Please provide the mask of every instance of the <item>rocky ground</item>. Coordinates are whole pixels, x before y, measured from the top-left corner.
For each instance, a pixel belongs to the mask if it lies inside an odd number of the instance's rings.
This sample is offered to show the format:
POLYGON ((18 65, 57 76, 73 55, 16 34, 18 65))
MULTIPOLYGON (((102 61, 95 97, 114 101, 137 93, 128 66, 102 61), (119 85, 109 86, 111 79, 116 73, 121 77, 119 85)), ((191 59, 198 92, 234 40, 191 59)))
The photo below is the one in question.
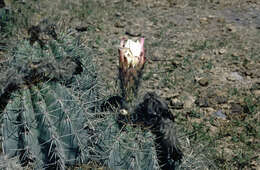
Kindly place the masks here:
POLYGON ((55 23, 60 31, 70 31, 76 34, 81 34, 86 47, 93 51, 107 94, 118 94, 117 82, 118 50, 120 39, 124 37, 132 38, 139 37, 145 37, 146 57, 148 58, 144 72, 142 84, 140 88, 140 97, 146 91, 154 91, 168 101, 173 114, 175 115, 183 150, 185 155, 181 169, 260 169, 260 110, 260 2, 256 0, 165 0, 85 0, 65 1, 59 0, 55 1, 16 1, 6 0, 6 6, 16 10, 20 10, 19 21, 21 26, 17 31, 18 38, 28 37, 26 29, 30 26, 37 24, 46 18, 50 22, 55 23))

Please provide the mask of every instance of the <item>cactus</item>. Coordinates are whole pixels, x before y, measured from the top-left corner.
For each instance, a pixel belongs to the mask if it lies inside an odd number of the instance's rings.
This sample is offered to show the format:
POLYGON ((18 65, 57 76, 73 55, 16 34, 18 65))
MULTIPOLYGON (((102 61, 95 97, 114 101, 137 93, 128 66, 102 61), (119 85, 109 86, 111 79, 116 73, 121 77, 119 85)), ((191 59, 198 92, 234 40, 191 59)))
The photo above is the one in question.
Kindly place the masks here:
MULTIPOLYGON (((132 158, 137 160, 133 165, 129 165, 130 159, 124 162, 118 154, 108 160, 113 160, 111 169, 160 169, 165 170, 177 168, 180 164, 183 156, 176 134, 176 129, 173 116, 170 112, 166 102, 154 93, 149 92, 145 94, 143 100, 137 104, 126 107, 123 98, 118 96, 113 96, 108 100, 112 106, 108 109, 116 108, 127 111, 127 114, 120 114, 116 116, 116 124, 120 133, 113 132, 112 128, 110 129, 112 134, 116 134, 111 138, 115 138, 113 148, 125 153, 130 152, 128 159, 132 158), (137 166, 140 165, 138 161, 142 162, 144 166, 137 166), (130 150, 130 146, 136 146, 130 150), (116 162, 118 166, 113 166, 116 162), (144 157, 139 155, 147 155, 144 157), (116 160, 118 159, 122 161, 122 162, 116 160), (150 151, 148 153, 146 149, 150 151), (149 161, 152 164, 148 164, 149 161)), ((111 153, 115 153, 113 149, 111 153)), ((111 125, 106 126, 116 127, 111 125)))
MULTIPOLYGON (((12 11, 9 9, 5 8, 5 6, 4 6, 0 7, 0 30, 1 34, 4 34, 0 36, 2 37, 2 36, 4 37, 8 35, 9 34, 10 34, 13 22, 13 20, 12 11)), ((0 1, 0 6, 1 6, 1 2, 0 1)))
POLYGON ((6 51, 8 46, 8 43, 10 43, 10 39, 9 41, 10 35, 12 35, 14 22, 13 12, 9 9, 4 7, 4 1, 0 2, 0 52, 2 51, 6 51))
POLYGON ((7 106, 3 114, 4 128, 3 134, 6 137, 3 144, 5 153, 10 157, 16 156, 18 153, 22 165, 26 165, 31 162, 36 162, 35 168, 57 167, 64 169, 66 164, 71 164, 87 162, 88 156, 88 149, 85 147, 88 143, 87 139, 90 137, 84 127, 85 118, 84 111, 70 92, 59 84, 54 82, 50 82, 48 83, 40 83, 36 86, 26 87, 13 93, 11 97, 11 101, 7 106))
POLYGON ((118 121, 118 115, 114 113, 114 114, 108 113, 110 114, 103 118, 104 120, 99 123, 98 126, 101 131, 101 135, 97 144, 98 148, 95 150, 102 154, 100 161, 102 161, 104 165, 110 169, 117 170, 129 170, 133 169, 138 170, 155 170, 160 169, 158 161, 156 157, 156 153, 154 141, 153 142, 154 137, 152 133, 148 129, 144 130, 139 126, 134 125, 129 122, 121 127, 118 121))
MULTIPOLYGON (((11 51, 10 60, 6 63, 5 70, 0 70, 0 96, 3 127, 3 149, 6 162, 19 159, 21 166, 28 166, 34 169, 65 169, 69 166, 84 164, 94 162, 109 169, 120 170, 137 169, 141 170, 145 169, 154 170, 160 169, 161 164, 158 158, 158 138, 162 139, 165 135, 158 135, 152 130, 141 124, 148 123, 151 115, 146 107, 151 107, 144 104, 145 100, 137 105, 132 105, 130 117, 120 115, 120 103, 116 109, 108 109, 100 104, 105 103, 101 95, 101 91, 95 66, 91 60, 91 55, 90 51, 80 45, 79 39, 66 34, 60 34, 56 40, 50 40, 41 44, 39 41, 31 42, 23 40, 11 51)), ((156 110, 156 116, 157 120, 163 114, 160 110, 156 110)), ((171 145, 165 149, 171 149, 176 146, 171 145)), ((171 150, 166 152, 172 157, 171 150)))
POLYGON ((2 112, 3 126, 3 150, 9 160, 18 156, 22 166, 30 165, 35 169, 51 168, 58 169, 65 169, 65 165, 74 165, 88 162, 91 157, 91 139, 92 133, 87 123, 91 120, 91 116, 86 116, 93 104, 91 103, 98 96, 90 97, 97 94, 95 93, 97 86, 86 86, 76 80, 80 78, 75 75, 79 73, 93 73, 83 76, 84 82, 96 82, 96 76, 93 69, 92 62, 87 63, 90 57, 82 57, 88 53, 79 45, 78 41, 70 36, 61 35, 59 40, 50 40, 43 50, 38 44, 31 45, 27 40, 22 40, 12 52, 12 58, 7 64, 7 70, 1 72, 1 79, 0 83, 1 91, 0 95, 2 112), (89 97, 89 102, 87 103, 79 100, 83 97, 89 97), (82 68, 82 62, 86 67, 82 68), (73 84, 72 81, 78 82, 73 84))

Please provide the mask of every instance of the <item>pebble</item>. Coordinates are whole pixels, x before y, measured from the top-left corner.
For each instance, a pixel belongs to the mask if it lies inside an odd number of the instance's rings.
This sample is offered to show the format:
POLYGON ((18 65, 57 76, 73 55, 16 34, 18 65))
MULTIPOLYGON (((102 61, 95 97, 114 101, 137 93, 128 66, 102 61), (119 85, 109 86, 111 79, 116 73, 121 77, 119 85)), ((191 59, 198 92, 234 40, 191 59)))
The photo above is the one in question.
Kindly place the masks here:
POLYGON ((198 81, 201 86, 206 86, 210 83, 209 82, 208 78, 202 78, 198 81))
POLYGON ((137 37, 141 36, 141 32, 139 31, 137 30, 139 29, 133 28, 128 28, 125 33, 128 35, 133 37, 137 37))
POLYGON ((231 113, 239 113, 237 114, 243 113, 243 107, 239 104, 235 103, 231 103, 231 113))
POLYGON ((216 112, 214 112, 215 115, 220 118, 226 119, 226 115, 221 111, 223 110, 219 110, 216 112))
POLYGON ((184 108, 191 108, 193 104, 195 101, 194 97, 192 96, 187 96, 184 100, 184 108))
POLYGON ((88 29, 88 27, 86 26, 77 26, 75 27, 76 31, 81 32, 87 31, 88 29))
POLYGON ((238 72, 234 72, 230 73, 229 77, 227 77, 227 80, 232 81, 242 81, 243 79, 244 78, 240 75, 239 74, 238 72))
POLYGON ((183 109, 184 103, 176 99, 172 99, 170 103, 171 107, 174 109, 183 109))
POLYGON ((253 93, 256 97, 260 97, 260 90, 254 90, 253 93))
POLYGON ((119 21, 117 22, 113 25, 117 28, 124 28, 126 24, 122 22, 119 21))
POLYGON ((219 54, 221 55, 226 53, 226 49, 223 48, 219 50, 219 54))
POLYGON ((164 88, 162 92, 160 93, 162 93, 161 96, 167 100, 169 101, 173 99, 174 98, 176 98, 180 95, 179 92, 173 92, 168 88, 164 88))
POLYGON ((99 46, 96 42, 91 46, 94 48, 98 48, 99 46))
POLYGON ((209 22, 208 18, 204 17, 203 17, 199 19, 200 24, 205 24, 209 23, 209 22))
POLYGON ((223 23, 222 24, 226 22, 225 18, 217 18, 217 22, 219 23, 223 23))
POLYGON ((120 12, 116 12, 115 15, 117 17, 121 17, 122 14, 120 12))
POLYGON ((209 105, 208 99, 206 98, 198 98, 195 102, 196 105, 200 107, 208 107, 209 105))
POLYGON ((223 104, 227 103, 227 98, 223 96, 216 96, 215 100, 217 104, 223 104))
POLYGON ((230 24, 228 25, 227 26, 227 30, 231 32, 236 32, 236 30, 235 26, 234 26, 230 24))

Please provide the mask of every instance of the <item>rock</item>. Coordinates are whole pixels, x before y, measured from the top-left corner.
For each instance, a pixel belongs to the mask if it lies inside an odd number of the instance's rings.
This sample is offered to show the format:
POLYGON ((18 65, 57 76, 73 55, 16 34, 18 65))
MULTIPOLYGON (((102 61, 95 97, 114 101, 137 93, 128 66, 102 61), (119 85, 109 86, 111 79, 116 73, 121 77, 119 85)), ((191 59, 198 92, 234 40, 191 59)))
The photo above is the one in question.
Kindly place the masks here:
POLYGON ((240 75, 239 74, 238 72, 234 72, 230 73, 229 77, 227 77, 227 80, 232 81, 242 81, 243 79, 244 78, 240 75))
POLYGON ((217 104, 223 104, 227 103, 227 98, 223 96, 216 96, 215 100, 217 104))
POLYGON ((253 90, 253 92, 252 92, 256 97, 260 97, 260 90, 253 90))
POLYGON ((115 15, 117 17, 121 17, 122 14, 120 12, 116 12, 115 15))
POLYGON ((226 22, 225 18, 217 18, 217 22, 219 23, 223 23, 222 24, 226 22))
POLYGON ((141 34, 140 29, 136 28, 128 28, 125 33, 130 36, 134 37, 138 37, 142 35, 141 34))
POLYGON ((99 46, 95 41, 92 46, 94 48, 98 48, 99 46))
POLYGON ((220 118, 226 119, 226 115, 224 114, 222 110, 218 110, 217 112, 214 112, 214 115, 220 118))
POLYGON ((200 107, 208 107, 209 105, 208 99, 204 97, 200 98, 198 98, 195 102, 196 105, 200 107))
POLYGON ((222 48, 223 49, 220 49, 218 53, 221 55, 226 53, 226 49, 222 48))
POLYGON ((182 102, 177 99, 172 99, 170 103, 170 105, 172 108, 173 109, 183 109, 184 104, 182 103, 184 102, 182 102))
POLYGON ((88 29, 88 27, 86 26, 77 26, 75 27, 76 31, 81 32, 87 31, 88 29))
POLYGON ((254 62, 250 62, 244 65, 246 69, 250 70, 254 70, 256 68, 256 64, 254 62))
POLYGON ((237 114, 243 113, 243 107, 239 104, 235 103, 231 103, 231 113, 239 113, 237 114))
POLYGON ((181 94, 179 92, 175 92, 168 88, 165 88, 161 91, 159 92, 161 93, 160 96, 161 96, 167 100, 170 101, 174 98, 176 98, 181 94))
POLYGON ((116 28, 123 28, 127 25, 123 22, 117 21, 114 25, 116 28))
POLYGON ((194 102, 195 102, 195 98, 192 96, 187 96, 184 100, 184 108, 191 108, 194 102))
POLYGON ((200 24, 205 24, 209 23, 209 21, 207 17, 203 17, 199 19, 200 24))
POLYGON ((227 30, 231 32, 236 32, 237 31, 235 27, 236 26, 231 25, 230 23, 228 26, 227 24, 227 30))
POLYGON ((201 57, 200 55, 200 60, 205 61, 209 61, 211 58, 211 56, 207 55, 202 55, 201 57))
POLYGON ((207 88, 207 95, 205 95, 209 98, 213 98, 216 97, 217 94, 216 93, 214 89, 209 88, 208 90, 207 88))
POLYGON ((216 111, 214 110, 216 109, 209 107, 204 109, 206 113, 212 114, 216 111))
POLYGON ((208 78, 202 78, 198 81, 201 86, 206 86, 210 83, 209 82, 208 78))

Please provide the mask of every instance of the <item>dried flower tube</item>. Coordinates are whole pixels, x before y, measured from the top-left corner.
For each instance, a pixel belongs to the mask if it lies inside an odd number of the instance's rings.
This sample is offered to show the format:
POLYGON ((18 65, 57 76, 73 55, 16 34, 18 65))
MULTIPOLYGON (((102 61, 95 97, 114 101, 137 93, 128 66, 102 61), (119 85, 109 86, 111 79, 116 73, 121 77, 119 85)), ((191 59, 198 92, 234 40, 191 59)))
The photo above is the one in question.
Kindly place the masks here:
POLYGON ((124 99, 128 102, 132 100, 133 98, 137 96, 138 87, 141 79, 142 73, 146 59, 145 57, 144 42, 144 38, 139 38, 141 39, 136 41, 130 40, 122 39, 120 44, 119 53, 119 77, 121 84, 122 95, 124 99))

